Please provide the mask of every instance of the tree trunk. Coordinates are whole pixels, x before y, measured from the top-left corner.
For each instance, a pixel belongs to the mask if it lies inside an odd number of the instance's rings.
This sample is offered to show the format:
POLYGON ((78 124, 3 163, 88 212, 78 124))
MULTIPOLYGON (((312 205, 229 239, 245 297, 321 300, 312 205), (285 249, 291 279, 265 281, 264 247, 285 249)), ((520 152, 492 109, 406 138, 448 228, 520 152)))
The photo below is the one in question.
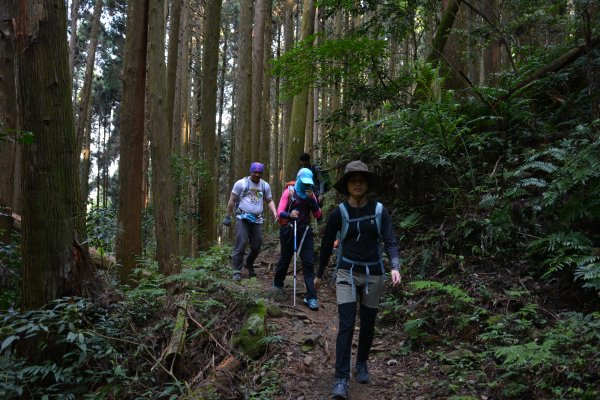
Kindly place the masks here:
MULTIPOLYGON (((271 115, 271 77, 270 70, 272 54, 271 53, 272 31, 272 1, 266 1, 264 12, 265 18, 264 29, 263 60, 262 65, 263 69, 262 80, 261 114, 260 145, 257 159, 264 161, 268 166, 269 177, 272 174, 271 165, 270 149, 271 127, 270 121, 271 115)), ((270 177, 268 182, 273 182, 270 177)))
MULTIPOLYGON (((491 42, 484 51, 483 58, 483 79, 480 84, 484 85, 493 86, 498 82, 497 74, 501 68, 501 59, 502 53, 501 51, 503 39, 499 39, 491 42)), ((486 0, 484 3, 484 13, 488 21, 497 29, 499 23, 497 15, 498 11, 498 0, 486 0)))
POLYGON ((75 234, 78 205, 78 156, 74 126, 67 44, 66 11, 64 0, 21 2, 16 23, 19 75, 19 109, 24 130, 32 132, 35 138, 34 143, 23 147, 23 175, 22 186, 23 194, 22 267, 22 310, 36 309, 57 298, 67 295, 89 296, 93 294, 93 268, 89 262, 89 254, 79 246, 75 234))
POLYGON ((206 17, 202 63, 203 77, 202 81, 201 116, 201 132, 204 145, 203 157, 207 164, 208 176, 203 181, 203 188, 201 192, 201 219, 202 223, 200 248, 205 249, 216 242, 216 224, 215 220, 218 178, 218 156, 220 152, 216 139, 217 87, 219 44, 222 0, 207 0, 206 7, 206 17))
POLYGON ((15 82, 17 71, 15 48, 15 35, 12 22, 16 15, 16 0, 6 0, 4 6, 0 8, 0 78, 0 116, 0 229, 4 229, 0 242, 10 244, 13 219, 12 215, 15 184, 16 155, 19 149, 16 134, 7 134, 7 138, 1 139, 8 129, 18 132, 19 128, 17 112, 17 92, 15 82))
MULTIPOLYGON (((281 138, 281 146, 282 150, 280 153, 281 165, 280 167, 283 175, 280 180, 285 181, 287 177, 286 174, 287 167, 286 162, 287 147, 289 136, 291 123, 293 99, 286 99, 283 103, 282 121, 281 138)), ((284 7, 284 53, 290 51, 294 45, 294 17, 293 19, 295 3, 294 0, 285 0, 284 7)), ((294 161, 294 167, 296 164, 294 161)))
POLYGON ((120 138, 119 179, 117 215, 118 230, 116 244, 116 257, 121 266, 120 277, 122 283, 131 283, 130 275, 136 264, 136 258, 142 256, 142 211, 145 206, 144 185, 145 158, 146 148, 144 138, 146 64, 148 13, 148 0, 128 2, 127 31, 124 54, 123 67, 123 87, 120 138))
POLYGON ((177 74, 178 67, 180 38, 182 6, 182 0, 171 0, 171 21, 169 29, 167 72, 167 81, 166 110, 168 135, 172 150, 174 154, 179 154, 180 150, 180 137, 177 130, 174 127, 174 121, 176 118, 174 114, 175 105, 177 74))
MULTIPOLYGON (((281 192, 282 180, 280 175, 281 157, 280 145, 282 141, 280 137, 280 105, 279 101, 280 85, 280 80, 279 76, 276 76, 274 84, 274 94, 272 103, 273 117, 272 145, 270 151, 272 163, 270 180, 275 199, 281 192)), ((281 38, 282 26, 279 24, 277 31, 277 38, 276 57, 279 58, 281 53, 281 38)))
POLYGON ((150 0, 148 19, 148 112, 149 118, 148 129, 151 145, 152 186, 157 250, 156 255, 160 271, 167 276, 180 272, 177 257, 177 245, 175 227, 173 184, 170 165, 171 145, 167 132, 166 103, 165 105, 166 89, 165 79, 166 73, 164 56, 165 34, 165 17, 164 0, 150 0))
MULTIPOLYGON (((296 176, 298 163, 297 162, 298 157, 304 150, 305 132, 308 104, 309 88, 305 87, 293 100, 291 123, 287 144, 286 160, 284 178, 288 179, 296 176)), ((305 41, 313 32, 314 28, 314 0, 304 0, 303 9, 301 37, 305 41)))
MULTIPOLYGON (((433 66, 437 66, 442 57, 446 44, 457 14, 460 8, 461 0, 451 0, 443 14, 442 19, 435 35, 432 41, 431 50, 426 59, 426 63, 432 64, 433 66)), ((420 82, 417 86, 414 93, 417 97, 421 97, 425 95, 424 90, 423 83, 420 82)))
POLYGON ((97 44, 99 35, 100 20, 103 4, 103 0, 96 0, 95 2, 92 20, 92 24, 86 62, 86 68, 77 121, 76 128, 77 145, 76 150, 80 153, 82 158, 78 170, 80 174, 80 204, 81 210, 79 214, 78 230, 80 238, 87 243, 87 238, 85 217, 87 204, 89 171, 90 155, 90 151, 91 131, 90 127, 93 74, 97 44))
POLYGON ((73 78, 74 72, 74 58, 76 49, 77 37, 77 26, 79 11, 79 0, 72 0, 71 6, 71 10, 70 17, 71 15, 70 25, 69 50, 69 68, 71 79, 73 78))
MULTIPOLYGON (((188 122, 189 112, 189 98, 190 94, 189 75, 190 33, 190 25, 188 20, 189 12, 189 6, 185 2, 181 7, 181 20, 178 38, 178 51, 176 72, 175 95, 173 110, 172 127, 173 136, 172 149, 172 154, 178 154, 185 159, 189 159, 192 157, 188 122), (175 147, 178 143, 180 147, 175 147)), ((185 256, 189 256, 192 243, 192 236, 191 232, 194 228, 194 219, 191 213, 186 211, 192 208, 191 192, 192 184, 187 180, 182 180, 185 182, 180 189, 181 203, 179 217, 177 233, 178 231, 179 254, 185 256)))
POLYGON ((265 17, 265 0, 256 0, 254 12, 254 29, 252 47, 253 57, 252 75, 251 126, 251 142, 252 144, 251 155, 252 160, 259 160, 261 136, 262 120, 263 78, 264 72, 263 65, 264 61, 265 43, 264 37, 265 17))
POLYGON ((251 159, 251 123, 252 79, 252 0, 241 0, 240 5, 239 28, 239 41, 238 86, 236 114, 236 133, 239 140, 236 144, 236 176, 243 176, 247 174, 247 169, 252 161, 259 161, 251 159))
MULTIPOLYGON (((465 29, 467 22, 467 16, 466 9, 458 7, 456 12, 452 26, 452 30, 449 32, 445 46, 443 49, 444 59, 443 67, 446 78, 445 85, 448 89, 460 89, 465 87, 465 81, 461 76, 459 72, 468 73, 467 64, 463 55, 466 51, 466 47, 460 36, 455 32, 465 29)), ((454 0, 444 0, 444 11, 446 11, 454 0)))

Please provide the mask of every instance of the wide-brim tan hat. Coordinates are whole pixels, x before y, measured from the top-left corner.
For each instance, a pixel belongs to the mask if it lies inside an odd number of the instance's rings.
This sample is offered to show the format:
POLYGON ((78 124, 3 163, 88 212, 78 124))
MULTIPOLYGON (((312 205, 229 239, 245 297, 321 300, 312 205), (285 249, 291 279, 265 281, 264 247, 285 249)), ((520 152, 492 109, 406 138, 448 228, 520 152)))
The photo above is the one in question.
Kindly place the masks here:
POLYGON ((382 186, 383 182, 382 178, 377 174, 368 170, 368 166, 363 162, 359 160, 348 162, 345 168, 344 175, 334 184, 334 188, 340 193, 349 197, 350 194, 347 187, 348 181, 353 174, 360 173, 364 175, 368 182, 367 194, 375 191, 382 186))

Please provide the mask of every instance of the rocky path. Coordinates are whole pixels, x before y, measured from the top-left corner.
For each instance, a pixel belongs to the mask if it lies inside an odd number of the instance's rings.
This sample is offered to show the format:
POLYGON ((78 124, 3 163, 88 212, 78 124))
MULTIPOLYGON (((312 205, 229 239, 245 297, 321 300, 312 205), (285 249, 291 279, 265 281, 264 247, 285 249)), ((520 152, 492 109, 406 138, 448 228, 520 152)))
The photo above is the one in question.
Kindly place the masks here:
MULTIPOLYGON (((269 300, 279 304, 283 315, 270 321, 276 330, 270 333, 282 336, 285 341, 284 355, 287 361, 279 376, 283 377, 286 394, 279 399, 331 399, 330 392, 334 379, 335 345, 337 329, 337 307, 335 301, 335 285, 323 284, 319 294, 319 311, 310 310, 303 302, 304 286, 300 265, 298 261, 296 307, 293 306, 293 264, 289 268, 289 274, 285 284, 286 298, 269 300)), ((423 396, 420 382, 407 385, 406 377, 409 372, 402 360, 391 355, 400 345, 397 334, 395 340, 387 340, 381 332, 376 335, 369 363, 371 382, 367 384, 360 384, 351 378, 349 390, 349 399, 356 400, 401 399, 426 399, 430 396, 423 396), (406 393, 409 388, 411 393, 406 393)), ((263 290, 267 291, 272 285, 273 274, 279 255, 276 243, 269 243, 256 262, 257 278, 263 290)), ((358 328, 354 334, 353 357, 355 356, 358 328)))

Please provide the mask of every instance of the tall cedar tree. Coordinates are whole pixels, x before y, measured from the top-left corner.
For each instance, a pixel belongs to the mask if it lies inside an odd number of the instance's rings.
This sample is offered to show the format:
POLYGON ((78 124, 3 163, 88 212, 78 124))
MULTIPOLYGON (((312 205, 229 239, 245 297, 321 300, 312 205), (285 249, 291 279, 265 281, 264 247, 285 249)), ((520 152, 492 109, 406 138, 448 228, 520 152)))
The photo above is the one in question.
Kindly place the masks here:
POLYGON ((200 248, 205 248, 216 241, 215 219, 218 178, 217 162, 219 151, 216 139, 217 87, 219 41, 222 0, 207 0, 206 7, 206 14, 202 63, 203 78, 202 83, 201 114, 201 132, 204 144, 203 149, 209 176, 204 181, 204 188, 201 195, 201 205, 202 227, 200 243, 200 248))
POLYGON ((260 160, 251 160, 251 112, 252 90, 252 11, 253 1, 249 0, 240 0, 239 28, 239 47, 237 91, 236 123, 236 135, 238 139, 235 143, 236 151, 235 155, 236 163, 236 177, 247 175, 250 162, 260 160))
POLYGON ((151 153, 153 206, 155 223, 155 231, 157 247, 157 258, 160 271, 167 276, 180 272, 177 257, 177 238, 175 228, 174 197, 173 181, 170 167, 171 145, 167 129, 166 106, 166 85, 165 81, 166 71, 164 52, 165 44, 165 17, 164 0, 150 0, 148 18, 148 84, 147 88, 149 124, 148 129, 151 142, 151 153))
POLYGON ((79 209, 78 158, 71 97, 71 82, 68 64, 68 55, 65 1, 61 0, 30 1, 20 2, 16 24, 18 55, 20 106, 24 130, 32 132, 34 136, 34 144, 23 146, 23 172, 21 189, 23 194, 22 259, 22 309, 36 309, 57 298, 67 295, 91 296, 93 271, 87 252, 79 247, 76 235, 76 220, 79 209))
POLYGON ((136 267, 136 258, 142 256, 142 213, 144 205, 143 185, 144 179, 144 133, 145 97, 148 7, 148 0, 141 0, 128 2, 127 27, 123 67, 123 87, 120 138, 119 177, 119 188, 117 213, 118 230, 116 244, 116 258, 121 266, 120 273, 121 282, 130 284, 131 272, 136 267))
POLYGON ((15 179, 18 146, 11 132, 18 131, 17 104, 16 99, 17 95, 15 81, 15 40, 12 21, 16 13, 16 0, 6 0, 5 6, 0 8, 0 47, 0 77, 4 77, 0 81, 0 242, 10 243, 13 220, 12 213, 14 209, 15 179), (12 138, 2 138, 6 135, 12 138))
MULTIPOLYGON (((291 179, 296 176, 298 169, 298 157, 304 151, 306 122, 307 116, 309 92, 309 88, 305 87, 293 99, 291 122, 288 138, 285 167, 284 179, 291 179)), ((314 0, 304 0, 302 22, 301 39, 305 40, 314 32, 314 0)))

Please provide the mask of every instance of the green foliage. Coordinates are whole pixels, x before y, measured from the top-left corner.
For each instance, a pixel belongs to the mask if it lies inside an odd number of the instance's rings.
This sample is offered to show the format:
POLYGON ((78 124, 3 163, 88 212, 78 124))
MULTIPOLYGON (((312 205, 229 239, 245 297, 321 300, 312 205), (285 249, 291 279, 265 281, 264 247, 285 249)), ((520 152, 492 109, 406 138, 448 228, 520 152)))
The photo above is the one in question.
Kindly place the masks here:
POLYGON ((430 290, 444 293, 451 297, 451 299, 458 303, 472 304, 474 301, 474 299, 468 295, 465 291, 458 287, 454 285, 449 285, 434 281, 413 281, 408 284, 416 291, 430 290))
POLYGON ((115 247, 115 242, 117 235, 117 231, 116 210, 111 208, 96 208, 94 207, 88 210, 86 224, 87 228, 88 240, 90 246, 96 247, 101 254, 114 252, 115 247))
POLYGON ((195 191, 196 196, 202 196, 199 185, 202 181, 215 178, 208 174, 205 160, 197 160, 191 157, 185 157, 174 155, 171 160, 171 168, 175 186, 175 212, 177 221, 177 231, 181 233, 197 233, 198 223, 200 216, 197 210, 197 206, 191 203, 189 190, 195 191), (196 223, 189 223, 193 221, 196 223))
POLYGON ((16 130, 11 128, 0 129, 0 143, 4 141, 18 142, 24 144, 31 144, 35 141, 35 136, 33 132, 29 131, 20 130, 16 130))
POLYGON ((0 392, 3 398, 22 396, 30 398, 40 398, 44 396, 60 396, 73 399, 89 393, 96 393, 98 398, 105 398, 109 395, 119 395, 135 378, 127 376, 119 362, 121 358, 120 352, 108 336, 117 332, 111 330, 108 322, 101 331, 92 330, 93 323, 99 321, 107 322, 107 312, 83 299, 73 298, 58 299, 45 310, 28 312, 23 314, 12 312, 3 315, 0 337, 2 341, 0 363, 0 392), (16 354, 15 347, 20 341, 40 345, 39 350, 44 357, 37 363, 28 361, 16 354))
POLYGON ((273 61, 273 75, 285 78, 282 90, 282 97, 287 98, 294 96, 304 89, 314 85, 323 85, 335 83, 361 74, 372 67, 373 63, 382 56, 384 49, 384 42, 380 40, 375 40, 362 36, 347 38, 331 39, 320 36, 316 46, 312 44, 316 37, 313 35, 307 39, 297 43, 294 48, 282 55, 277 59, 273 61))
POLYGON ((600 319, 598 314, 583 315, 576 313, 569 313, 563 315, 554 328, 545 330, 536 340, 496 347, 490 352, 503 363, 499 366, 502 373, 500 377, 506 387, 505 394, 510 398, 524 395, 523 390, 531 391, 531 397, 558 397, 571 399, 594 398, 600 394, 600 387, 591 383, 600 365, 597 358, 597 347, 600 343, 600 319))
POLYGON ((11 243, 5 244, 0 242, 0 310, 6 310, 17 307, 20 301, 20 290, 21 275, 20 271, 21 263, 21 235, 14 231, 11 235, 11 243))

